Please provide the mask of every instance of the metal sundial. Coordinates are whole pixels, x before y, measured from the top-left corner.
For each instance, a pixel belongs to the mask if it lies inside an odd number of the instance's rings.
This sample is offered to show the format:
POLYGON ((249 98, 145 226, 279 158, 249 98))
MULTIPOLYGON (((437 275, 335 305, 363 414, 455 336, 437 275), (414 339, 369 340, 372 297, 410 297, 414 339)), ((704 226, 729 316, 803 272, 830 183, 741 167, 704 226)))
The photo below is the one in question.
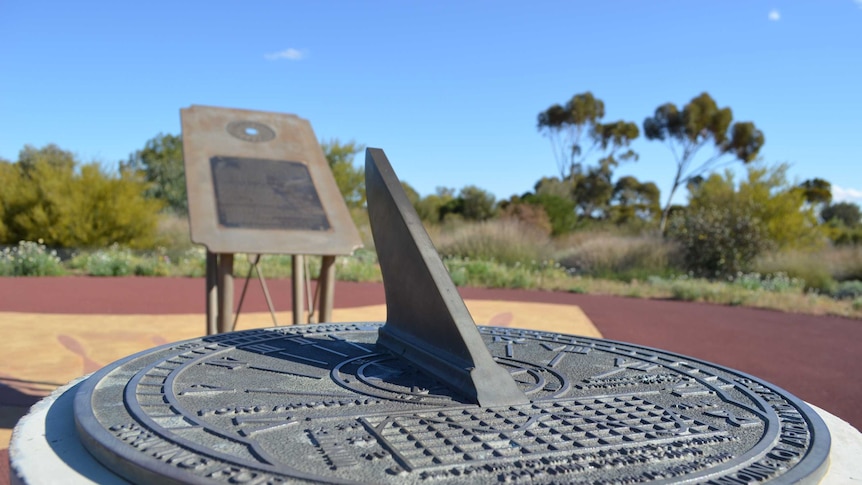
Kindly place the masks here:
POLYGON ((775 483, 816 483, 825 472, 831 439, 824 423, 805 403, 771 384, 736 371, 680 355, 624 343, 545 332, 475 326, 382 150, 368 149, 366 156, 366 182, 369 214, 383 276, 387 303, 387 323, 304 325, 228 333, 171 344, 128 357, 101 370, 85 382, 75 398, 75 417, 82 442, 102 464, 130 481, 142 483, 536 483, 692 483, 735 484, 771 481, 775 483))

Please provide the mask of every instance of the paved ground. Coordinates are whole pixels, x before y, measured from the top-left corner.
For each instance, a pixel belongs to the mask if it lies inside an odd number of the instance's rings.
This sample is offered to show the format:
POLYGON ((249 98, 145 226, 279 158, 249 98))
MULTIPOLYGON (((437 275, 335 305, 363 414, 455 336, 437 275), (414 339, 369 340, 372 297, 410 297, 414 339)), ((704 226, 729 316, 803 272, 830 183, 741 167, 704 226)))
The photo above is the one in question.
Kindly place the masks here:
MULTIPOLYGON (((667 301, 529 291, 468 289, 460 290, 477 322, 495 325, 534 328, 620 340, 677 352, 731 367, 763 378, 840 417, 862 429, 862 321, 840 318, 785 314, 779 312, 667 301)), ((9 430, 29 405, 58 385, 135 351, 168 342, 198 336, 204 331, 204 280, 181 278, 60 278, 0 278, 0 366, 0 449, 7 447, 9 430)), ((336 289, 334 321, 382 320, 385 314, 383 285, 338 282, 336 289)), ((238 329, 271 325, 271 321, 257 283, 252 281, 238 329)), ((274 280, 269 282, 281 323, 290 321, 290 281, 274 280)), ((5 450, 0 450, 0 485, 7 478, 5 450)), ((237 294, 242 284, 237 280, 237 294)))

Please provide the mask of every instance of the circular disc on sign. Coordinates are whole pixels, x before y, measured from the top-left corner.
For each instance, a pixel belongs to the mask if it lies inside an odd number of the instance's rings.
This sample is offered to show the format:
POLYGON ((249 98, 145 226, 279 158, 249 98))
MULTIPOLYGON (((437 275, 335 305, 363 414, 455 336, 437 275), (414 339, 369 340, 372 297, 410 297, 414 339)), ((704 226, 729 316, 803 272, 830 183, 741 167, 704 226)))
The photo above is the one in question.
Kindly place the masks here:
POLYGON ((825 424, 805 403, 773 385, 737 371, 684 356, 625 343, 546 332, 481 326, 480 333, 497 363, 510 372, 531 403, 488 408, 461 402, 453 392, 434 378, 376 345, 379 323, 307 325, 243 331, 200 338, 145 351, 108 366, 85 381, 75 400, 75 415, 82 441, 91 453, 114 472, 135 482, 164 483, 481 483, 795 483, 816 483, 825 471, 830 443, 825 424))
POLYGON ((251 121, 235 121, 228 123, 226 128, 227 132, 238 139, 250 142, 264 142, 269 141, 275 138, 275 131, 270 127, 263 123, 251 121))

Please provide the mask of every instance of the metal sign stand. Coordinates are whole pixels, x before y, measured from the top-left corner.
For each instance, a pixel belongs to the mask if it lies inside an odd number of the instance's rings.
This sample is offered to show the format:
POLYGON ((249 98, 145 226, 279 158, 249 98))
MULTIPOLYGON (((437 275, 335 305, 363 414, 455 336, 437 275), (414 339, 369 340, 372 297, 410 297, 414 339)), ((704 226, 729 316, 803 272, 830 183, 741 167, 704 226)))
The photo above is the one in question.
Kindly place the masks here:
MULTIPOLYGON (((207 335, 234 331, 248 282, 246 281, 239 304, 234 315, 233 301, 234 297, 234 281, 233 266, 234 254, 230 253, 217 254, 207 251, 206 256, 206 300, 207 335)), ((306 296, 304 255, 292 255, 292 324, 331 322, 334 297, 335 267, 335 256, 323 255, 321 268, 317 283, 316 301, 312 302, 310 318, 314 313, 316 304, 316 321, 304 322, 306 296)), ((278 325, 275 315, 275 310, 267 287, 259 268, 260 255, 258 253, 250 264, 257 273, 274 325, 278 325)))
POLYGON ((274 310, 258 266, 261 254, 291 254, 293 281, 293 324, 301 324, 306 311, 305 255, 322 255, 316 302, 309 302, 309 318, 317 312, 319 322, 331 321, 335 275, 335 256, 351 254, 362 243, 309 122, 294 115, 198 106, 182 109, 183 139, 192 241, 206 246, 206 334, 230 332, 235 328, 233 254, 242 253, 251 254, 273 318, 274 310))

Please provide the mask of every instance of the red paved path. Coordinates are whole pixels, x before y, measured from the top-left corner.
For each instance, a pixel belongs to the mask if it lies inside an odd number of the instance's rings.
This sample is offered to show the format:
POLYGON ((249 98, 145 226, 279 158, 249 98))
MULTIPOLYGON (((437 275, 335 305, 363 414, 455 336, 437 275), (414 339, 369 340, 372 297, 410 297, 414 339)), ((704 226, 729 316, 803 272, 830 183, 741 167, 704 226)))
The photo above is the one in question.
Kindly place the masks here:
MULTIPOLYGON (((578 305, 606 338, 655 347, 714 362, 758 376, 844 419, 859 430, 862 426, 862 321, 844 318, 789 314, 765 310, 679 302, 550 292, 464 288, 460 291, 465 299, 526 301, 578 305)), ((39 313, 145 314, 204 313, 204 280, 189 278, 108 278, 60 277, 56 278, 0 278, 0 311, 39 313)), ((334 305, 340 308, 384 303, 382 284, 337 282, 334 305)), ((278 311, 290 311, 290 281, 273 279, 269 284, 278 311)), ((252 281, 243 311, 266 311, 265 303, 256 281, 252 281)), ((238 279, 235 286, 238 299, 242 281, 238 279)))

